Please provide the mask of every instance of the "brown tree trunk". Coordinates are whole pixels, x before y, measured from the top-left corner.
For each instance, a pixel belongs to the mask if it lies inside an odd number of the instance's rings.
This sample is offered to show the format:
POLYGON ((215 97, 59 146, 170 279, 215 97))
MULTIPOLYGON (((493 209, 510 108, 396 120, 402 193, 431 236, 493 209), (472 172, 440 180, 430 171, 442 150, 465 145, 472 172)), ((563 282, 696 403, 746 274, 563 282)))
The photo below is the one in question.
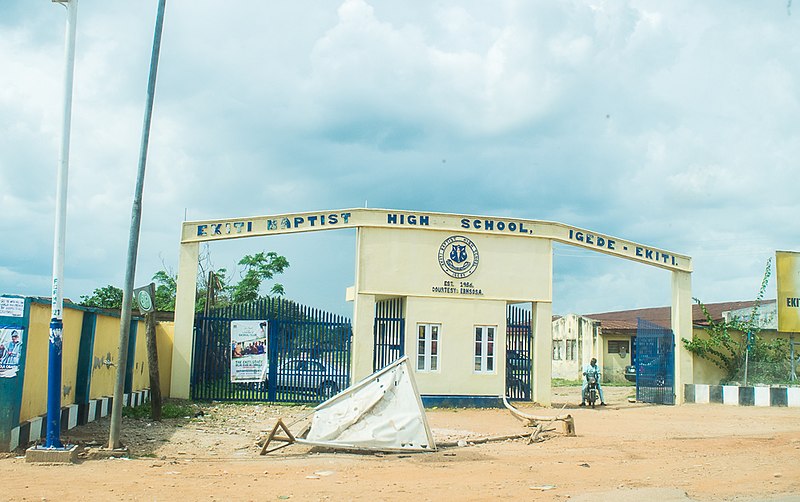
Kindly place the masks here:
POLYGON ((151 405, 151 418, 156 421, 160 421, 162 412, 162 398, 161 394, 156 335, 156 325, 155 312, 150 312, 145 315, 146 325, 146 338, 150 383, 151 405))

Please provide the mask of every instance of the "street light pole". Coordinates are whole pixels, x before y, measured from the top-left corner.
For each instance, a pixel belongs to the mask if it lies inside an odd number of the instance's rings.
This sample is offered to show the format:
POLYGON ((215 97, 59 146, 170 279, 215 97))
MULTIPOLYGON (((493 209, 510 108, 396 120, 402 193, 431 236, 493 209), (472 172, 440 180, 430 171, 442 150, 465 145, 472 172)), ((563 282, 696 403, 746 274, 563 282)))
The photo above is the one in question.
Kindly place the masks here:
POLYGON ((129 240, 125 281, 123 293, 123 303, 121 311, 119 356, 112 408, 108 448, 113 449, 121 447, 120 434, 125 377, 127 370, 127 361, 133 291, 141 221, 143 186, 154 98, 156 78, 160 51, 165 6, 166 0, 159 0, 151 59, 139 160, 137 178, 133 203, 129 240))
POLYGON ((65 6, 67 10, 63 106, 59 159, 58 164, 53 268, 51 315, 49 341, 47 400, 46 448, 63 448, 60 438, 61 416, 61 382, 62 360, 63 310, 63 276, 65 245, 66 211, 71 120, 74 68, 77 13, 77 0, 52 0, 65 6))

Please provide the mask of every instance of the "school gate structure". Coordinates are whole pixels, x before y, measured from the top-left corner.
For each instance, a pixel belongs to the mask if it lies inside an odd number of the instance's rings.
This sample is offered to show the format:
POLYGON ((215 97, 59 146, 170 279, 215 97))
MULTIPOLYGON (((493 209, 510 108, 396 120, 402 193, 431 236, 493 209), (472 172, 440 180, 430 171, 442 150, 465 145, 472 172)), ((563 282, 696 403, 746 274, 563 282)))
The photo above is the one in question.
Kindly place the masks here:
MULTIPOLYGON (((568 244, 671 271, 672 279, 671 329, 675 340, 692 339, 691 257, 556 222, 508 218, 379 209, 358 208, 183 223, 179 259, 171 385, 171 397, 189 398, 195 297, 200 243, 229 239, 350 228, 356 228, 355 284, 347 290, 347 299, 353 302, 351 376, 355 383, 403 354, 409 357, 421 395, 428 402, 444 400, 496 402, 508 387, 508 378, 521 367, 531 372, 528 379, 522 379, 524 395, 543 405, 551 406, 553 241, 568 244), (509 306, 530 305, 529 316, 511 316, 509 306), (530 343, 520 342, 519 333, 530 336, 530 343)), ((673 347, 675 403, 684 403, 683 384, 692 382, 692 357, 679 342, 673 347)))

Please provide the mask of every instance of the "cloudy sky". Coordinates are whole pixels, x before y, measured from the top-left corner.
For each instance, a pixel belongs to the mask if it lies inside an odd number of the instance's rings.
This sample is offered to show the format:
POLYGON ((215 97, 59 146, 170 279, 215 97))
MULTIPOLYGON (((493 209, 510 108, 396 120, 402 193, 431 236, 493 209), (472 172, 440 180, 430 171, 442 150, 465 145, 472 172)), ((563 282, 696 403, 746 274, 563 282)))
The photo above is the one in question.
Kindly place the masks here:
MULTIPOLYGON (((361 0, 242 2, 169 0, 167 8, 146 179, 136 284, 145 284, 159 268, 176 269, 181 221, 353 207, 374 207, 501 216, 558 221, 694 257, 693 294, 705 302, 754 299, 766 261, 777 250, 800 250, 800 43, 800 6, 786 0, 740 1, 417 1, 361 0)), ((122 286, 157 1, 79 0, 64 292, 73 301, 107 284, 122 286)), ((51 284, 56 183, 63 81, 65 8, 46 0, 2 0, 0 12, 0 292, 48 296, 51 284)), ((353 282, 354 231, 340 231, 220 243, 209 247, 214 265, 234 270, 241 255, 276 249, 292 263, 282 280, 291 298, 349 315, 343 290, 353 282)), ((555 247, 554 313, 586 313, 670 304, 670 273, 562 245, 555 247)))

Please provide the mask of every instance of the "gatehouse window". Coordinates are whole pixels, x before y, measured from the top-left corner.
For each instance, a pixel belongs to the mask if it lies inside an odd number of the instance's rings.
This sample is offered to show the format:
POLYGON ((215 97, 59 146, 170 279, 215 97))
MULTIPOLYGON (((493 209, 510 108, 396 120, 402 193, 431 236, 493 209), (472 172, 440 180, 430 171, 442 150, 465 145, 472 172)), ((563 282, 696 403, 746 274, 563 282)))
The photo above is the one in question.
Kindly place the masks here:
POLYGON ((474 373, 494 373, 495 369, 495 352, 494 348, 495 340, 496 326, 475 326, 475 334, 474 373))
POLYGON ((438 360, 439 356, 439 347, 441 324, 418 324, 417 353, 417 371, 423 372, 433 372, 439 370, 438 360))

